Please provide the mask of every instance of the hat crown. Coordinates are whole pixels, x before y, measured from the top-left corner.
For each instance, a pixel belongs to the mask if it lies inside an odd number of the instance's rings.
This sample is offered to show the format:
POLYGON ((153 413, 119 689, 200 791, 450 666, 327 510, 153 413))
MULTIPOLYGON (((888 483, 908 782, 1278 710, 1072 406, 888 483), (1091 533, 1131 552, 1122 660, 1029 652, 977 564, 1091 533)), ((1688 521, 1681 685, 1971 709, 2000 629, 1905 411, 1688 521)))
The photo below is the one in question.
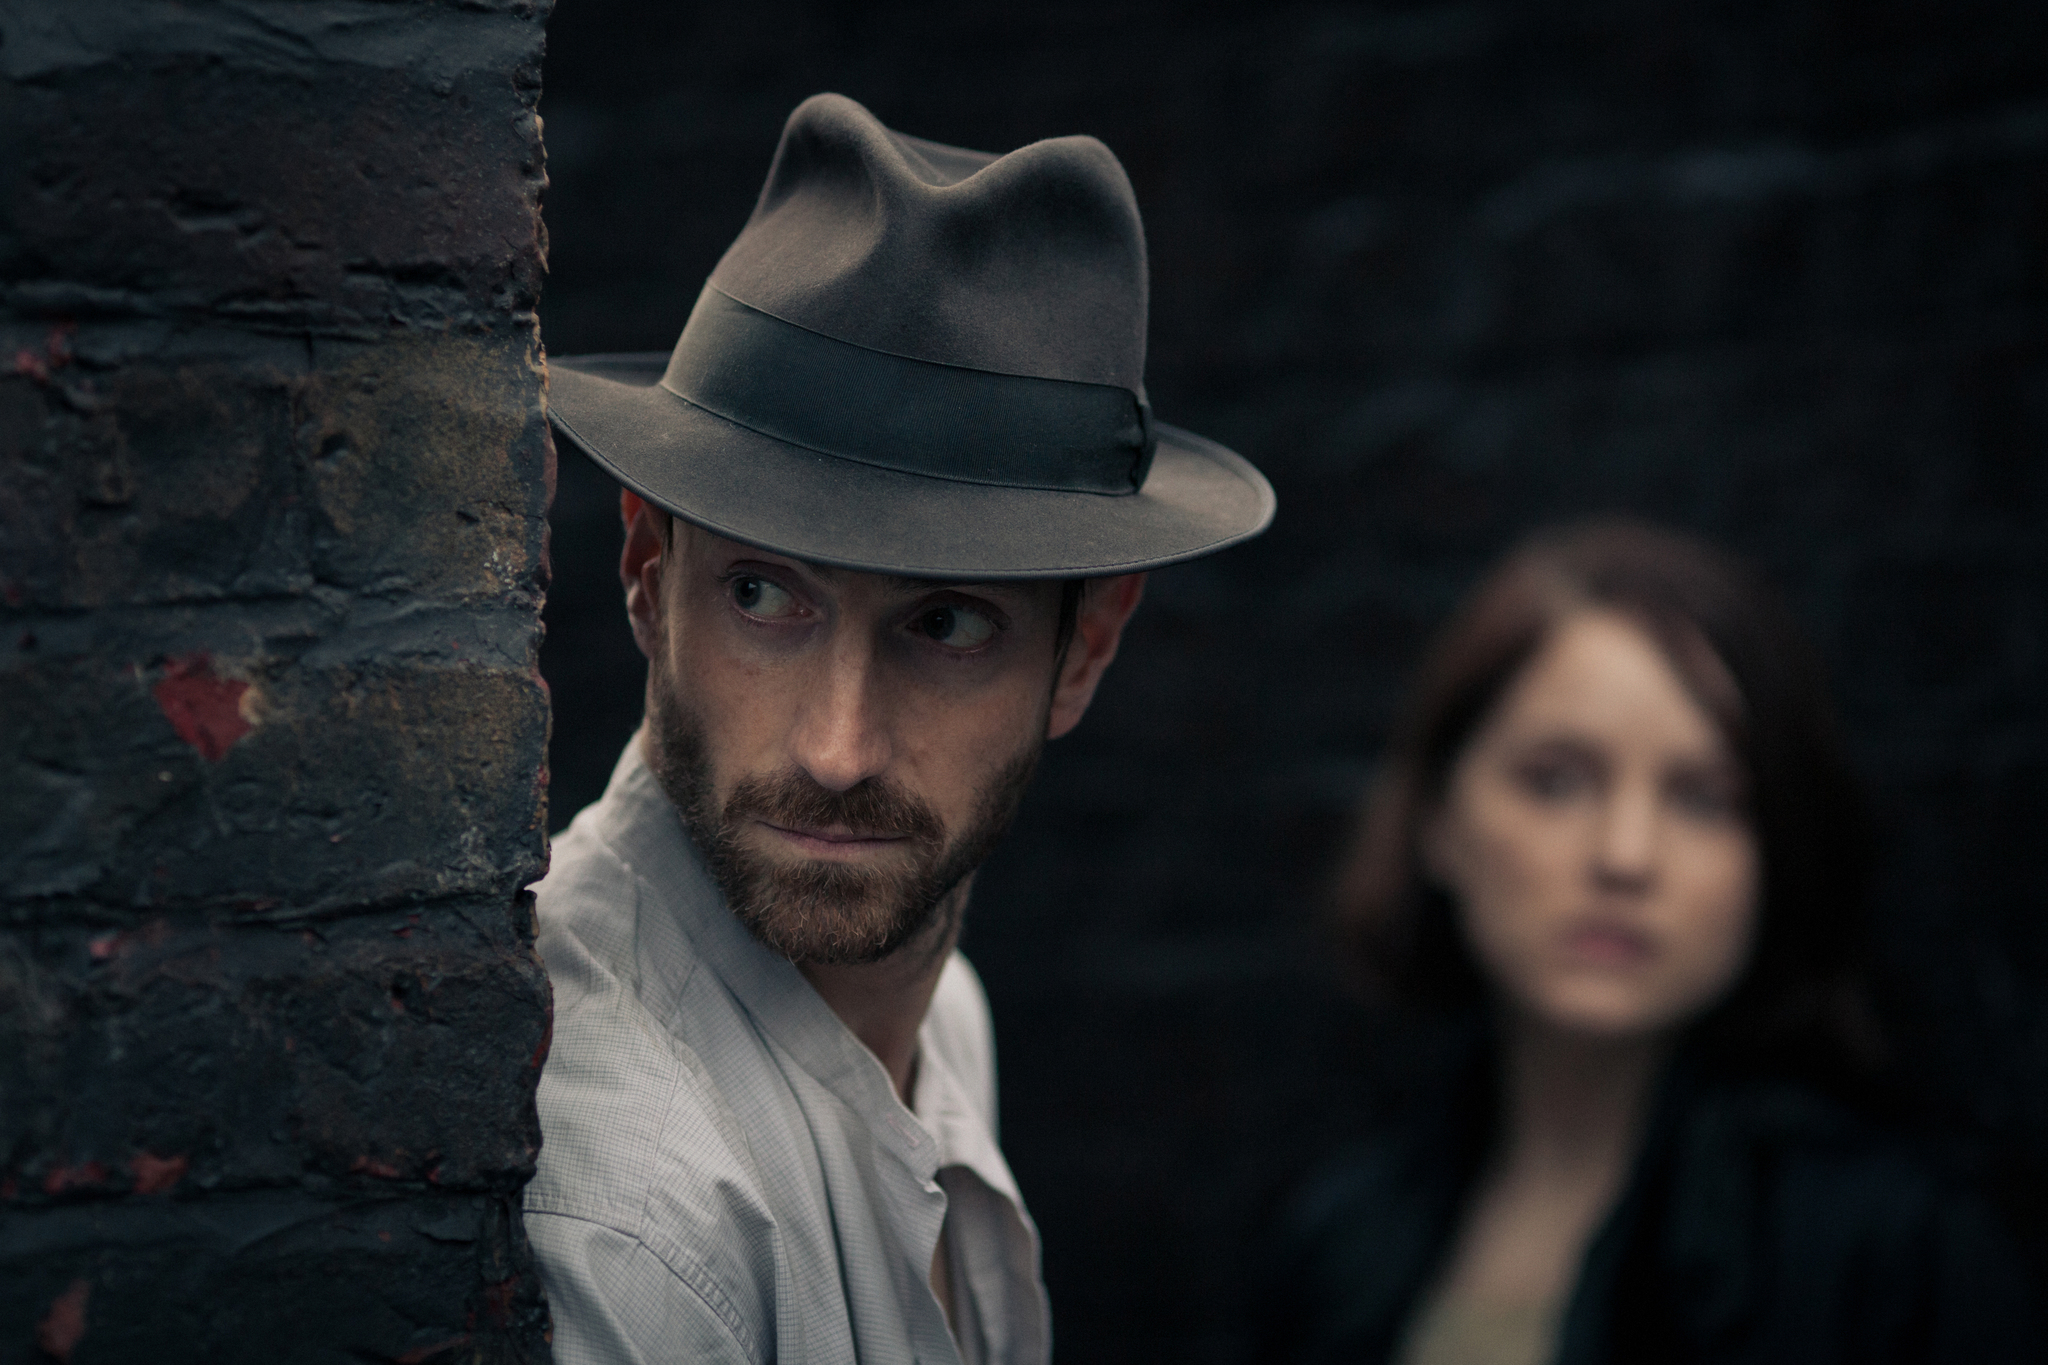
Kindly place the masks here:
POLYGON ((742 304, 843 342, 926 361, 1008 374, 1116 386, 1142 393, 1147 320, 1147 268, 1142 226, 1129 180, 1112 152, 1092 136, 1049 138, 999 157, 893 133, 857 102, 829 93, 806 100, 788 120, 764 189, 745 228, 711 275, 711 284, 742 304))

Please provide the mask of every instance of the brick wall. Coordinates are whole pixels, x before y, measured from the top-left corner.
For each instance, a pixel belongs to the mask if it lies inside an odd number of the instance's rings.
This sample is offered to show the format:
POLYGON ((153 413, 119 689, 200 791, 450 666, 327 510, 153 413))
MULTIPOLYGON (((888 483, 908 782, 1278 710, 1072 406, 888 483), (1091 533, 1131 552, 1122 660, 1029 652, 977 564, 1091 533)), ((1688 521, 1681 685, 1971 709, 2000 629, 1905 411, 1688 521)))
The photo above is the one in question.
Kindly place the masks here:
POLYGON ((539 1141, 531 1098, 546 1040, 548 1000, 522 887, 544 867, 546 691, 535 670, 552 471, 534 307, 542 270, 538 88, 544 6, 517 0, 183 4, 81 1, 0 8, 0 907, 0 1361, 545 1360, 545 1316, 515 1213, 539 1141))

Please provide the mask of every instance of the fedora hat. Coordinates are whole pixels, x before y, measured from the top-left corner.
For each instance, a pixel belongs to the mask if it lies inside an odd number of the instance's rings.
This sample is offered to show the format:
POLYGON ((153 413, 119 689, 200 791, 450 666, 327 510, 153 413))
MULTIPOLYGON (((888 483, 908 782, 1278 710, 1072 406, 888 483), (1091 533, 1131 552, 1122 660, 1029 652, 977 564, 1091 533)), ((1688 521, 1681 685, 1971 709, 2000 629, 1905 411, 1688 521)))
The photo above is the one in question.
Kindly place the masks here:
POLYGON ((1214 442, 1153 420, 1144 390, 1148 277, 1142 229, 1131 186, 1115 156, 1093 137, 1051 138, 999 156, 898 135, 853 100, 829 94, 809 98, 790 116, 753 215, 706 282, 672 352, 551 358, 549 416, 561 436, 650 503, 726 537, 820 564, 923 578, 1053 578, 1131 572, 1200 556, 1254 536, 1270 523, 1276 502, 1269 483, 1247 461, 1214 442))

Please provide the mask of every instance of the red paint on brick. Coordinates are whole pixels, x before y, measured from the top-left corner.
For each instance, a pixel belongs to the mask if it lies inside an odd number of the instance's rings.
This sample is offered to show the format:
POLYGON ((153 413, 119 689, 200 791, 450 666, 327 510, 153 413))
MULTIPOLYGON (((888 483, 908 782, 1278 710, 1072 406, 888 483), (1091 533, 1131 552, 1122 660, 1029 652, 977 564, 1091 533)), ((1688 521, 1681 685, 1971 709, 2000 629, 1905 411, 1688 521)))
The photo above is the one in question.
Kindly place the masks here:
POLYGON ((70 1189, 88 1189, 102 1187, 108 1182, 108 1169, 99 1161, 87 1161, 75 1167, 62 1164, 55 1165, 46 1173, 43 1183, 44 1193, 54 1196, 70 1189))
POLYGON ((64 322, 54 325, 48 333, 41 354, 29 347, 18 348, 13 361, 14 373, 28 377, 39 384, 48 384, 51 372, 72 362, 73 354, 71 339, 76 330, 75 323, 64 322))
POLYGON ((76 322, 64 321, 53 324, 45 339, 45 355, 51 369, 60 368, 70 363, 74 355, 72 341, 77 329, 76 322))
POLYGON ((150 946, 160 946, 168 940, 172 930, 167 918, 159 916, 139 927, 128 931, 109 931, 93 938, 88 944, 89 956, 96 962, 114 961, 126 954, 138 941, 150 946))
POLYGON ((551 1008, 542 1034, 526 1065, 528 1070, 537 1071, 542 1068, 551 1049, 553 1021, 551 1008))
POLYGON ((502 1325, 510 1320, 519 1277, 514 1275, 506 1279, 488 1286, 484 1295, 484 1305, 487 1319, 495 1325, 502 1325))
POLYGON ((86 1333, 86 1315, 91 1287, 89 1281, 81 1278, 73 1281, 52 1303, 47 1313, 37 1324, 35 1338, 38 1347, 59 1362, 69 1362, 75 1349, 86 1333))
POLYGON ((209 762, 221 759, 252 728, 239 709, 249 685, 244 681, 216 677, 207 652, 198 651, 166 660, 163 677, 152 687, 152 694, 181 739, 199 751, 209 762))
POLYGON ((384 1179, 401 1179, 402 1175, 398 1168, 386 1162, 373 1159, 367 1156, 358 1156, 351 1165, 350 1172, 356 1174, 367 1174, 384 1179))
POLYGON ((468 1345, 472 1339, 471 1333, 463 1333, 462 1335, 410 1350, 394 1358, 397 1365, 420 1365, 432 1356, 468 1345))
POLYGON ((130 1168, 135 1180, 134 1191, 141 1194, 156 1194, 167 1193, 176 1186, 189 1169, 190 1159, 185 1154, 163 1159, 145 1151, 138 1154, 130 1160, 130 1168))

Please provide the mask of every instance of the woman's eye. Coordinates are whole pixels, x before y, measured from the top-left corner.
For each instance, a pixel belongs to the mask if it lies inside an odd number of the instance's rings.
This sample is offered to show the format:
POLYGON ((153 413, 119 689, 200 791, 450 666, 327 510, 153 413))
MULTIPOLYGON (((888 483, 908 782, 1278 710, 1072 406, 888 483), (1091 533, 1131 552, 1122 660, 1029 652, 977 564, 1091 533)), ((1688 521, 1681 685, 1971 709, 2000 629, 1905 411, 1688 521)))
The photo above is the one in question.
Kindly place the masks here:
POLYGON ((1582 793, 1590 783, 1590 775, 1578 765, 1559 762, 1539 762, 1524 765, 1516 772, 1520 783, 1529 794, 1543 801, 1564 801, 1582 793))
POLYGON ((792 594, 771 580, 754 575, 741 575, 729 580, 729 590, 733 604, 749 615, 771 619, 780 619, 796 614, 797 604, 792 594))
POLYGON ((947 605, 929 609, 918 617, 914 626, 917 632, 946 647, 959 650, 972 650, 984 644, 998 631, 995 622, 984 614, 967 607, 947 605))
POLYGON ((1669 784, 1669 796, 1674 806, 1682 813, 1696 820, 1719 821, 1730 819, 1740 814, 1741 801, 1732 783, 1709 777, 1679 777, 1669 784))

